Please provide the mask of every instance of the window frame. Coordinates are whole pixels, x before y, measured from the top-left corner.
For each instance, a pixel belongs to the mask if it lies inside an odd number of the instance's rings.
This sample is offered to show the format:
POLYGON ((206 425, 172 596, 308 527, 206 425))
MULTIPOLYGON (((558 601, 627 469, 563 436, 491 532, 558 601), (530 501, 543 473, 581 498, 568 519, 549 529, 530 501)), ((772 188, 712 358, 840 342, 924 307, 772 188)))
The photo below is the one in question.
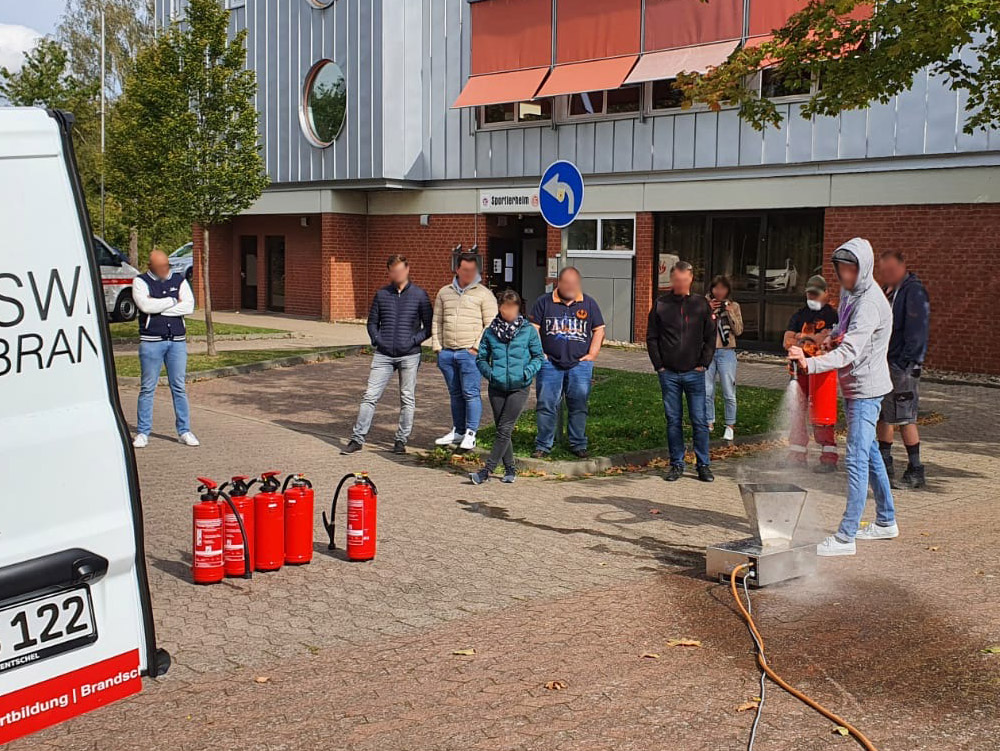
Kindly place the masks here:
MULTIPOLYGON (((553 112, 554 121, 558 123, 603 122, 625 119, 633 119, 643 117, 646 104, 645 85, 641 84, 628 84, 627 87, 637 89, 639 96, 638 108, 631 112, 607 113, 608 92, 618 89, 604 90, 594 90, 604 92, 603 105, 601 113, 574 115, 570 114, 572 97, 586 92, 582 92, 554 97, 554 100, 558 100, 558 116, 554 101, 553 112)), ((626 88, 625 84, 618 88, 626 88)))
POLYGON ((476 130, 499 130, 517 128, 540 127, 551 127, 555 119, 555 97, 540 97, 535 99, 525 100, 505 104, 513 104, 515 108, 515 120, 493 123, 485 123, 485 110, 488 105, 482 105, 475 107, 476 130), (528 102, 532 102, 545 98, 550 104, 550 113, 548 119, 542 119, 523 121, 516 119, 518 115, 518 105, 528 102))
POLYGON ((246 0, 226 0, 225 9, 230 11, 238 9, 244 8, 246 4, 246 0))
MULTIPOLYGON (((780 103, 797 102, 805 101, 819 92, 819 80, 818 76, 814 74, 811 79, 810 88, 807 93, 791 94, 783 96, 769 98, 769 101, 780 103)), ((763 98, 763 79, 765 71, 772 71, 777 69, 777 66, 765 66, 749 76, 745 87, 757 93, 758 97, 763 98)))
POLYGON ((562 229, 560 241, 562 251, 566 253, 566 258, 603 258, 607 259, 622 258, 634 258, 636 253, 636 214, 632 212, 604 212, 600 213, 582 213, 573 221, 597 221, 596 239, 597 249, 570 249, 568 244, 569 226, 562 229), (632 220, 632 250, 603 250, 599 247, 602 243, 603 227, 603 222, 607 220, 632 220))
POLYGON ((328 8, 333 5, 336 0, 306 0, 307 3, 314 9, 320 10, 328 8))
POLYGON ((331 58, 321 58, 312 65, 307 72, 299 96, 299 114, 300 128, 307 141, 314 147, 318 149, 325 149, 333 145, 339 138, 344 131, 347 121, 347 107, 349 103, 349 98, 347 88, 347 75, 342 66, 331 58), (319 74, 326 66, 332 64, 336 66, 344 82, 345 112, 337 131, 329 142, 322 141, 314 131, 311 123, 309 101, 312 88, 319 74))

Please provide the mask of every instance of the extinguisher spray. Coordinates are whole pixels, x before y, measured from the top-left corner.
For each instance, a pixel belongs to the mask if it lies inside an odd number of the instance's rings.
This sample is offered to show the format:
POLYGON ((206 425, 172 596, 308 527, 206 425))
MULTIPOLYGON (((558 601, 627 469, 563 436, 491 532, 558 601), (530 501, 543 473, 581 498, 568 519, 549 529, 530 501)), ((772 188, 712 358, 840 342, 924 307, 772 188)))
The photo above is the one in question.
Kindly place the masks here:
POLYGON ((280 569, 284 562, 284 498, 280 491, 280 482, 277 478, 278 471, 263 472, 260 481, 260 492, 254 496, 254 513, 255 531, 254 554, 254 568, 259 571, 272 571, 280 569))
POLYGON ((344 476, 338 484, 333 497, 329 520, 323 511, 322 519, 330 539, 328 549, 333 550, 337 548, 334 539, 336 509, 339 495, 342 488, 348 480, 353 480, 353 484, 348 488, 347 496, 348 510, 346 553, 349 561, 367 561, 375 558, 376 548, 376 531, 377 489, 367 473, 353 473, 344 476))
POLYGON ((314 493, 311 482, 301 474, 292 474, 287 477, 282 487, 284 502, 284 560, 286 564, 295 565, 309 564, 313 554, 313 535, 314 493))
POLYGON ((228 492, 236 514, 229 510, 225 511, 223 521, 225 575, 231 577, 244 576, 246 569, 247 552, 249 552, 249 560, 253 561, 254 527, 254 503, 248 496, 250 488, 258 481, 245 476, 233 476, 230 482, 224 483, 220 488, 220 492, 230 488, 228 492), (249 551, 244 550, 244 540, 239 521, 242 521, 246 539, 249 544, 249 551))
POLYGON ((225 574, 224 556, 223 509, 220 499, 225 501, 237 520, 244 547, 244 578, 251 578, 248 537, 242 519, 230 497, 209 478, 200 477, 198 491, 201 495, 198 503, 193 505, 193 535, 192 578, 196 584, 208 584, 220 582, 225 574))

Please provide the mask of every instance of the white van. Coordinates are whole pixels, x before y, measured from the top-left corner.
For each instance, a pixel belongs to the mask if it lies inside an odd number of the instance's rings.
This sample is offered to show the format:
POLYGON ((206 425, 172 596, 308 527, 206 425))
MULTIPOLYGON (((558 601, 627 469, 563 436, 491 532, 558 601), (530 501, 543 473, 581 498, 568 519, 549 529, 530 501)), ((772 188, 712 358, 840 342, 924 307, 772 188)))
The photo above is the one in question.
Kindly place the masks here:
POLYGON ((131 321, 135 319, 138 311, 132 296, 132 281, 139 273, 118 250, 112 247, 96 234, 93 238, 100 272, 105 305, 107 312, 113 321, 131 321))
POLYGON ((69 137, 72 116, 31 108, 0 108, 0 286, 0 463, 6 470, 0 517, 0 745, 141 690, 142 676, 163 674, 170 657, 156 646, 143 543, 142 515, 136 464, 119 400, 97 257, 69 137))

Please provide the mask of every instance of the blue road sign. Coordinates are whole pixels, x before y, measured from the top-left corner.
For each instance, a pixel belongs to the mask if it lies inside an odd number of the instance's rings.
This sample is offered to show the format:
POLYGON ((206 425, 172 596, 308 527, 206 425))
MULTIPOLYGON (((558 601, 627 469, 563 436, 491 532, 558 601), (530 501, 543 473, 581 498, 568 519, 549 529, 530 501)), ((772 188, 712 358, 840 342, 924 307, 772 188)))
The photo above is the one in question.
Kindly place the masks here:
POLYGON ((572 162, 560 160, 551 164, 544 172, 539 185, 539 198, 541 214, 548 224, 556 228, 566 227, 574 221, 582 208, 584 197, 584 182, 581 172, 572 162))

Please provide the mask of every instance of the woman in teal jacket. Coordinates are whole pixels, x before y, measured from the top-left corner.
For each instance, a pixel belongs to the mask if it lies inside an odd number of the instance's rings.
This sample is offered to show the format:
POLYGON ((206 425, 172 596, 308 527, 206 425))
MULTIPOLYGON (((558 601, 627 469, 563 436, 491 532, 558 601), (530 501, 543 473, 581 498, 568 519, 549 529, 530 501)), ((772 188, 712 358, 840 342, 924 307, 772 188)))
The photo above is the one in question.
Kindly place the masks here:
POLYGON ((496 436, 492 450, 482 470, 470 474, 471 481, 477 485, 487 482, 502 457, 504 465, 503 483, 512 483, 517 477, 511 439, 514 427, 527 402, 531 383, 543 365, 545 358, 537 330, 521 314, 521 297, 512 290, 505 290, 498 296, 499 313, 483 333, 476 362, 481 373, 489 382, 488 394, 496 426, 496 436))

